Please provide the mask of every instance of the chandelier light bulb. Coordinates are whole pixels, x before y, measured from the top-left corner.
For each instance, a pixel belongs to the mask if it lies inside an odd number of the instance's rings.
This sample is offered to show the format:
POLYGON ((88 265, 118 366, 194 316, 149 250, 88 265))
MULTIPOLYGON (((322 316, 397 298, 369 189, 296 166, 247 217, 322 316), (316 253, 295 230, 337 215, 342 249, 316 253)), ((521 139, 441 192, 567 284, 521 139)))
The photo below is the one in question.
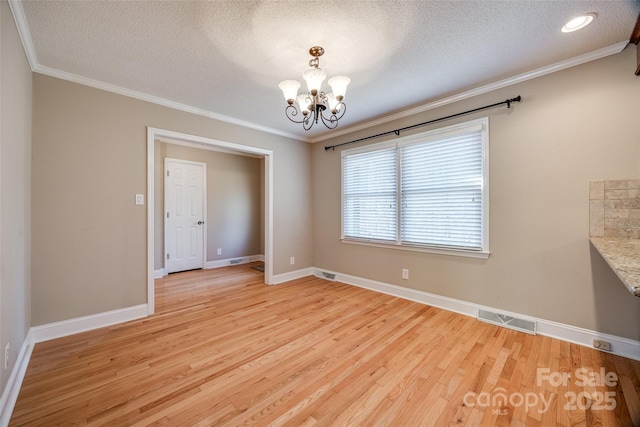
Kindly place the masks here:
POLYGON ((311 99, 308 94, 302 94, 297 96, 297 102, 299 106, 300 110, 304 115, 308 114, 308 112, 310 109, 311 103, 311 99))
POLYGON ((297 92, 301 85, 298 81, 292 80, 286 80, 281 82, 280 82, 278 86, 283 92, 285 99, 289 104, 293 104, 293 102, 296 98, 297 92))
POLYGON ((326 77, 326 73, 322 69, 313 67, 304 72, 302 76, 307 83, 308 90, 312 95, 316 95, 320 91, 322 83, 326 77))
POLYGON ((351 79, 345 76, 336 76, 328 80, 328 83, 331 87, 335 96, 338 101, 342 101, 346 94, 346 90, 348 85, 351 81, 351 79))
POLYGON ((337 98, 333 92, 326 94, 329 105, 329 108, 332 113, 335 114, 340 111, 341 103, 337 98))

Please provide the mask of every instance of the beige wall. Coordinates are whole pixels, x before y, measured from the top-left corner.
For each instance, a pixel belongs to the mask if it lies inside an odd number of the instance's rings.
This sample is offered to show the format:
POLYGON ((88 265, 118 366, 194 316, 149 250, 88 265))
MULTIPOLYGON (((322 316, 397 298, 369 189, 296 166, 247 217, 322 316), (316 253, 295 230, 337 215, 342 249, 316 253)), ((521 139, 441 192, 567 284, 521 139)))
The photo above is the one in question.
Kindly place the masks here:
POLYGON ((135 206, 135 193, 146 193, 146 126, 153 127, 267 149, 273 151, 274 275, 312 266, 312 242, 307 236, 312 224, 309 168, 311 152, 309 144, 229 124, 34 73, 33 125, 33 217, 32 322, 34 326, 146 303, 146 206, 135 206), (289 266, 289 256, 296 256, 296 265, 289 266))
POLYGON ((640 298, 633 297, 589 244, 588 189, 590 180, 637 178, 640 153, 640 78, 633 75, 635 51, 627 48, 623 53, 532 80, 385 125, 315 144, 313 148, 314 244, 314 264, 318 267, 567 324, 640 340, 640 298), (504 100, 519 95, 524 99, 510 110, 505 107, 438 125, 442 126, 487 115, 490 119, 490 258, 485 260, 349 245, 340 242, 340 150, 325 152, 324 146, 356 139, 504 100), (410 269, 410 280, 401 280, 401 268, 410 269))
POLYGON ((10 362, 7 371, 0 366, 0 395, 7 382, 27 333, 31 321, 30 298, 31 266, 30 262, 31 240, 30 222, 31 190, 31 115, 32 75, 10 10, 6 1, 1 1, 0 6, 0 203, 0 345, 2 359, 6 344, 10 343, 10 362))
MULTIPOLYGON (((125 307, 146 302, 146 208, 134 205, 134 194, 146 192, 146 126, 150 126, 274 150, 274 274, 315 266, 634 339, 640 339, 640 300, 631 296, 588 243, 588 181, 638 177, 640 152, 640 79, 633 76, 634 53, 629 51, 361 132, 311 145, 36 74, 34 78, 32 190, 32 326, 125 307), (491 258, 482 260, 340 244, 340 153, 324 151, 324 145, 342 142, 510 98, 521 94, 525 102, 490 112, 491 258), (411 280, 400 280, 400 269, 409 268, 411 280), (296 256, 296 266, 289 266, 290 256, 296 256)), ((457 121, 483 116, 478 114, 457 121)))
POLYGON ((154 257, 156 270, 164 267, 163 221, 164 201, 164 183, 163 174, 165 157, 206 163, 207 207, 207 261, 212 261, 252 255, 264 254, 259 236, 263 233, 261 209, 261 158, 224 153, 210 150, 199 149, 156 141, 155 146, 155 181, 154 185, 155 195, 154 199, 155 205, 155 250, 154 257), (222 255, 217 255, 217 248, 222 248, 222 255))

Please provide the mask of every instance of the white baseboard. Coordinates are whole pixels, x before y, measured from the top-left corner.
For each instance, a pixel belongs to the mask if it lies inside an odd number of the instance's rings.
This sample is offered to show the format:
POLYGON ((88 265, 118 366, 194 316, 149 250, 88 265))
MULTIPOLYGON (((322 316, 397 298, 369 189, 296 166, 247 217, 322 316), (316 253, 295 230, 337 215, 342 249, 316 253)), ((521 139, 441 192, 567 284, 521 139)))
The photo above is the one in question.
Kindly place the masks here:
POLYGON ((147 316, 147 303, 135 306, 111 311, 57 322, 34 327, 31 327, 22 345, 13 369, 0 399, 0 427, 7 426, 14 408, 30 359, 35 344, 46 341, 95 329, 142 318, 147 316))
POLYGON ((336 275, 336 281, 368 289, 409 300, 436 307, 462 314, 475 317, 477 314, 477 306, 467 302, 412 289, 345 274, 335 272, 323 269, 313 268, 313 274, 318 277, 323 277, 321 272, 327 272, 336 275))
POLYGON ((147 304, 141 304, 136 306, 105 312, 38 326, 32 327, 29 333, 33 335, 34 342, 37 343, 75 334, 108 326, 142 318, 148 315, 148 309, 147 304))
POLYGON ((293 271, 276 275, 273 275, 271 284, 274 285, 293 280, 313 275, 314 269, 313 267, 310 267, 302 269, 293 271))
POLYGON ((542 319, 537 319, 539 334, 588 347, 593 348, 593 341, 594 339, 607 341, 611 343, 611 353, 631 359, 640 361, 640 342, 626 338, 600 332, 577 327, 542 319))
POLYGON ((205 268, 210 269, 219 268, 234 265, 244 264, 252 262, 260 261, 264 262, 265 258, 263 254, 258 254, 260 255, 243 256, 226 259, 210 261, 206 262, 205 268))
POLYGON ((35 343, 31 330, 30 329, 21 347, 15 363, 0 399, 0 426, 4 427, 8 425, 26 372, 35 343))
MULTIPOLYGON (((211 269, 224 267, 232 265, 241 264, 258 261, 265 262, 265 257, 262 253, 257 255, 245 256, 219 260, 209 261, 205 262, 205 269, 211 269), (232 261, 241 261, 232 264, 231 260, 232 261)), ((168 274, 163 267, 154 271, 154 279, 162 278, 168 274)))
POLYGON ((611 343, 611 353, 631 359, 640 361, 640 342, 626 338, 555 322, 484 306, 438 295, 372 280, 313 267, 312 274, 323 279, 322 272, 335 274, 335 280, 344 283, 360 287, 447 310, 477 318, 478 309, 489 310, 510 316, 523 318, 537 322, 537 333, 546 336, 592 348, 594 339, 604 340, 611 343))

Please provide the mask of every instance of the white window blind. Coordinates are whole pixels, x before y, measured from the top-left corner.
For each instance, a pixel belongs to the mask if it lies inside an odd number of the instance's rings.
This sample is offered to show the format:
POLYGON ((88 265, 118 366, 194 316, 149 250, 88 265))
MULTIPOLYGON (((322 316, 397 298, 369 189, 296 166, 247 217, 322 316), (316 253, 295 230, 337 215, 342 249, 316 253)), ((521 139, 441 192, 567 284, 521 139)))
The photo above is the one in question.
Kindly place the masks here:
POLYGON ((478 130, 422 143, 415 143, 401 147, 402 152, 401 179, 401 243, 482 250, 483 217, 482 199, 483 181, 482 131, 478 130))
POLYGON ((397 149, 394 147, 343 157, 343 233, 344 237, 369 240, 388 241, 396 242, 397 236, 397 149))
POLYGON ((431 248, 458 251, 488 253, 488 224, 487 149, 488 119, 483 119, 401 139, 391 144, 377 145, 343 152, 343 237, 346 241, 353 240, 394 245, 399 247, 418 248, 431 248))

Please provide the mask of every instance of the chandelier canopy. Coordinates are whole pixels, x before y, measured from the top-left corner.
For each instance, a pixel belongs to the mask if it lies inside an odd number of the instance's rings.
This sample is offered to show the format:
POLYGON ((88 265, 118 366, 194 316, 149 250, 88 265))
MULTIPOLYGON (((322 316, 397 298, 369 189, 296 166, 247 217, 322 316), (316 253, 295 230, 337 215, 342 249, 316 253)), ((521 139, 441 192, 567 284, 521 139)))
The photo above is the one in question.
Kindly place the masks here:
POLYGON ((314 124, 320 121, 329 129, 337 127, 339 119, 343 117, 347 107, 343 102, 347 87, 351 80, 345 76, 337 76, 327 80, 333 91, 328 94, 321 90, 321 86, 326 77, 326 73, 319 67, 319 57, 324 54, 324 49, 319 46, 314 46, 308 51, 313 58, 309 62, 310 68, 301 75, 307 83, 308 92, 298 95, 297 92, 301 85, 297 80, 287 80, 280 82, 278 86, 282 91, 288 104, 285 110, 285 114, 293 123, 302 123, 305 130, 309 130, 314 124), (301 111, 302 117, 298 119, 298 116, 301 111), (298 103, 298 109, 293 103, 298 103))

